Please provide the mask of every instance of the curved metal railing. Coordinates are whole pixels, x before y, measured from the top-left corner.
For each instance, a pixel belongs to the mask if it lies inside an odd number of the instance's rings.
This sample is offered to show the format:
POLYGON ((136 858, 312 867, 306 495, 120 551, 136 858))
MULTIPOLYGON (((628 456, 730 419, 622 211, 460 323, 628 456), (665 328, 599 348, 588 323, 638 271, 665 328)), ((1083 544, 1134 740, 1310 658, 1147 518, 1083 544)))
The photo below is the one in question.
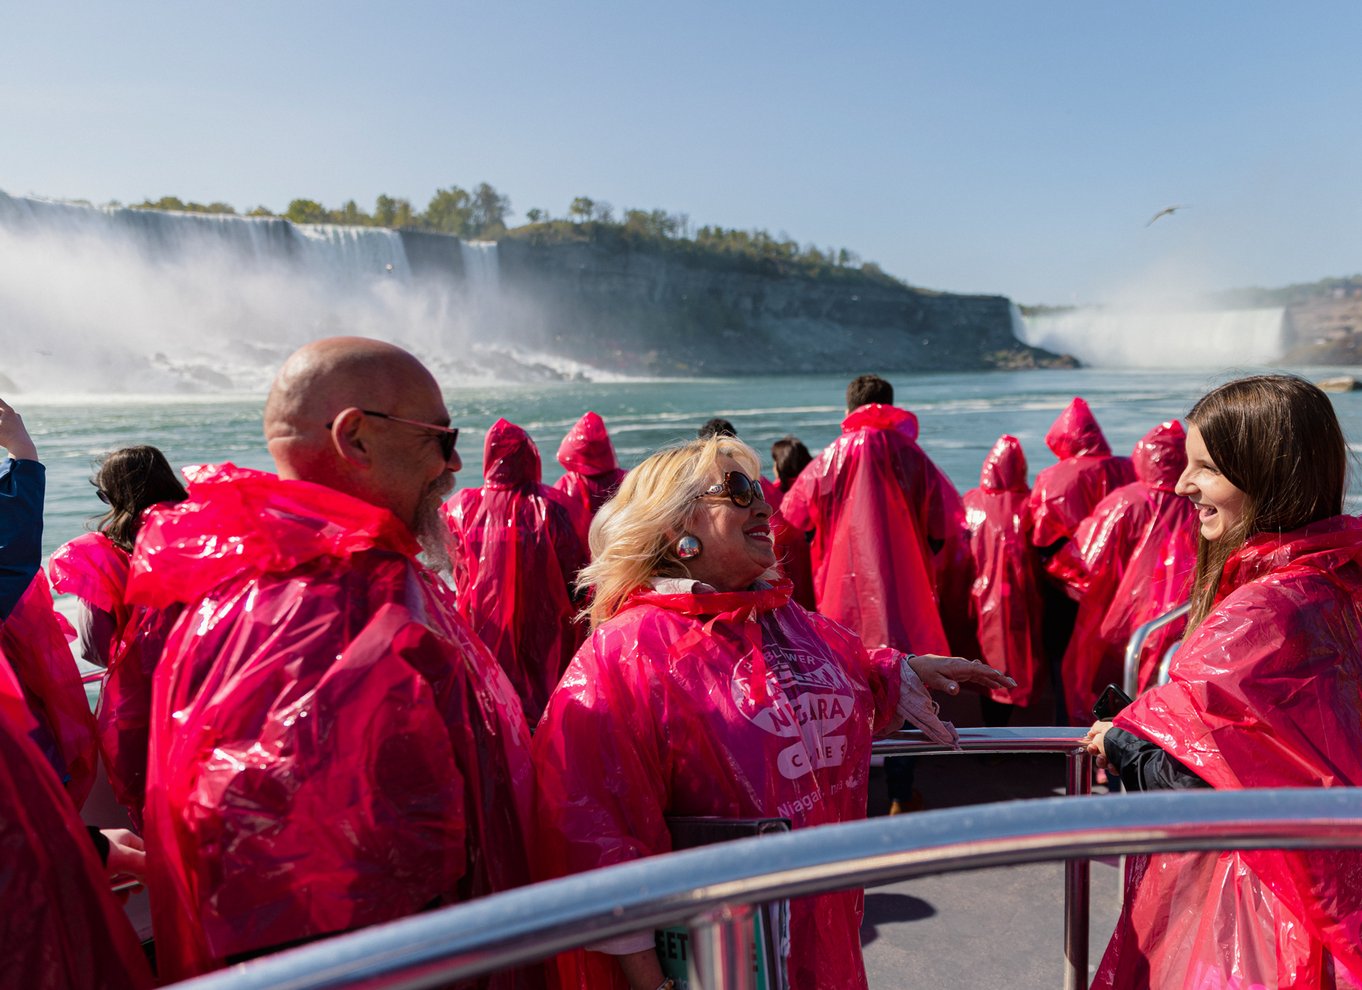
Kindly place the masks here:
MULTIPOLYGON (((1139 659, 1145 643, 1149 636, 1158 629, 1179 619, 1190 611, 1191 601, 1183 603, 1160 616, 1139 626, 1128 641, 1124 657, 1123 686, 1126 694, 1133 698, 1138 692, 1138 679, 1139 659)), ((1167 670, 1167 658, 1164 657, 1160 666, 1161 678, 1167 670)))
POLYGON ((1087 801, 1054 798, 957 809, 814 828, 681 852, 527 887, 345 935, 179 984, 186 990, 311 990, 417 988, 479 976, 618 935, 678 923, 690 924, 701 984, 707 990, 750 989, 751 904, 943 873, 1082 857, 1228 848, 1362 849, 1362 789, 1314 789, 1187 792, 1125 796, 1087 801))

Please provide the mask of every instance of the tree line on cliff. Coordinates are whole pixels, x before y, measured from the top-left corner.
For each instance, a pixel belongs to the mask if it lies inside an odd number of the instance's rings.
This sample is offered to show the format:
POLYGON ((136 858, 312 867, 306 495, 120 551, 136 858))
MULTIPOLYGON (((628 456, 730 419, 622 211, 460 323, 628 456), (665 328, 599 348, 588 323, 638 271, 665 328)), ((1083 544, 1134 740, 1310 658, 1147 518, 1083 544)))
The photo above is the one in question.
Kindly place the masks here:
MULTIPOLYGON (((693 226, 688 215, 657 209, 626 208, 618 214, 610 203, 583 196, 573 198, 562 217, 538 207, 525 211, 526 224, 510 227, 511 201, 485 181, 468 190, 455 185, 436 191, 422 212, 415 209, 409 199, 379 195, 371 212, 352 199, 333 209, 313 199, 294 199, 280 215, 261 205, 243 214, 254 217, 279 216, 299 225, 323 223, 439 232, 470 239, 526 238, 536 244, 579 241, 616 246, 650 248, 684 254, 693 260, 736 261, 743 267, 778 273, 796 273, 816 278, 861 277, 892 284, 903 284, 848 249, 802 244, 785 234, 773 235, 765 229, 744 230, 713 225, 693 226)), ((131 205, 135 209, 237 215, 237 211, 227 202, 200 203, 167 196, 131 205)))

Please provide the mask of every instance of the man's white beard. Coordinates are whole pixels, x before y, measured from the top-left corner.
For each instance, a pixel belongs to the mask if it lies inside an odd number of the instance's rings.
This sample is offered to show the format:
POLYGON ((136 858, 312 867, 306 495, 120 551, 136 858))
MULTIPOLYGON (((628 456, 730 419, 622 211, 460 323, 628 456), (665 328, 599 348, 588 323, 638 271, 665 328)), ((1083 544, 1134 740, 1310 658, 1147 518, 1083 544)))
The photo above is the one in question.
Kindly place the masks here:
POLYGON ((418 507, 414 535, 423 548, 420 558, 426 567, 443 576, 449 575, 453 569, 449 551, 449 531, 441 515, 441 507, 445 497, 455 488, 455 479, 453 474, 446 472, 433 482, 418 507))

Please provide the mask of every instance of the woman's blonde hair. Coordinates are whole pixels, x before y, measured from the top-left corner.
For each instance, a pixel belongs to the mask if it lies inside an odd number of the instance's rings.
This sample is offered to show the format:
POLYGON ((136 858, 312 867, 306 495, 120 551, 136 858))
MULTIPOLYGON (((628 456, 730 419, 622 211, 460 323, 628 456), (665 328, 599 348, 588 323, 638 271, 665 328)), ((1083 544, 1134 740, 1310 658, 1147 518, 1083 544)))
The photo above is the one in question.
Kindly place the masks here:
POLYGON ((588 537, 593 562, 578 573, 578 586, 595 590, 589 612, 593 629, 617 613, 632 592, 645 586, 653 576, 689 577, 688 569, 675 552, 676 541, 687 532, 699 504, 694 500, 719 476, 719 458, 729 456, 755 483, 760 475, 757 452, 732 436, 715 436, 681 443, 655 453, 629 472, 616 495, 597 512, 588 537))

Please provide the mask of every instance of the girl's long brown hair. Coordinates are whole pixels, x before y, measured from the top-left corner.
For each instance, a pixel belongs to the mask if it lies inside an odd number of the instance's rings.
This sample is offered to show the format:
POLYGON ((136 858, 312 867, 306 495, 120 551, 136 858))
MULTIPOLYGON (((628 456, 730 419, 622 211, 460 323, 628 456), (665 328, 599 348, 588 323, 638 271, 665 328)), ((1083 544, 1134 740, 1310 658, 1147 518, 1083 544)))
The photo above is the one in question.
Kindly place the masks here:
POLYGON ((1243 515, 1238 523, 1213 543, 1198 536, 1198 554, 1187 633, 1196 628, 1211 610, 1227 560, 1250 537, 1261 532, 1290 532, 1313 522, 1341 514, 1347 479, 1347 446, 1329 397, 1309 381, 1291 375, 1262 375, 1235 380, 1218 387, 1199 400, 1186 417, 1199 431, 1208 452, 1223 476, 1246 495, 1243 515))
POLYGON ((160 450, 154 446, 140 445, 115 450, 106 456, 91 481, 107 501, 109 508, 97 525, 97 529, 116 545, 131 553, 141 522, 142 512, 149 506, 163 502, 180 502, 187 498, 186 490, 160 450))

